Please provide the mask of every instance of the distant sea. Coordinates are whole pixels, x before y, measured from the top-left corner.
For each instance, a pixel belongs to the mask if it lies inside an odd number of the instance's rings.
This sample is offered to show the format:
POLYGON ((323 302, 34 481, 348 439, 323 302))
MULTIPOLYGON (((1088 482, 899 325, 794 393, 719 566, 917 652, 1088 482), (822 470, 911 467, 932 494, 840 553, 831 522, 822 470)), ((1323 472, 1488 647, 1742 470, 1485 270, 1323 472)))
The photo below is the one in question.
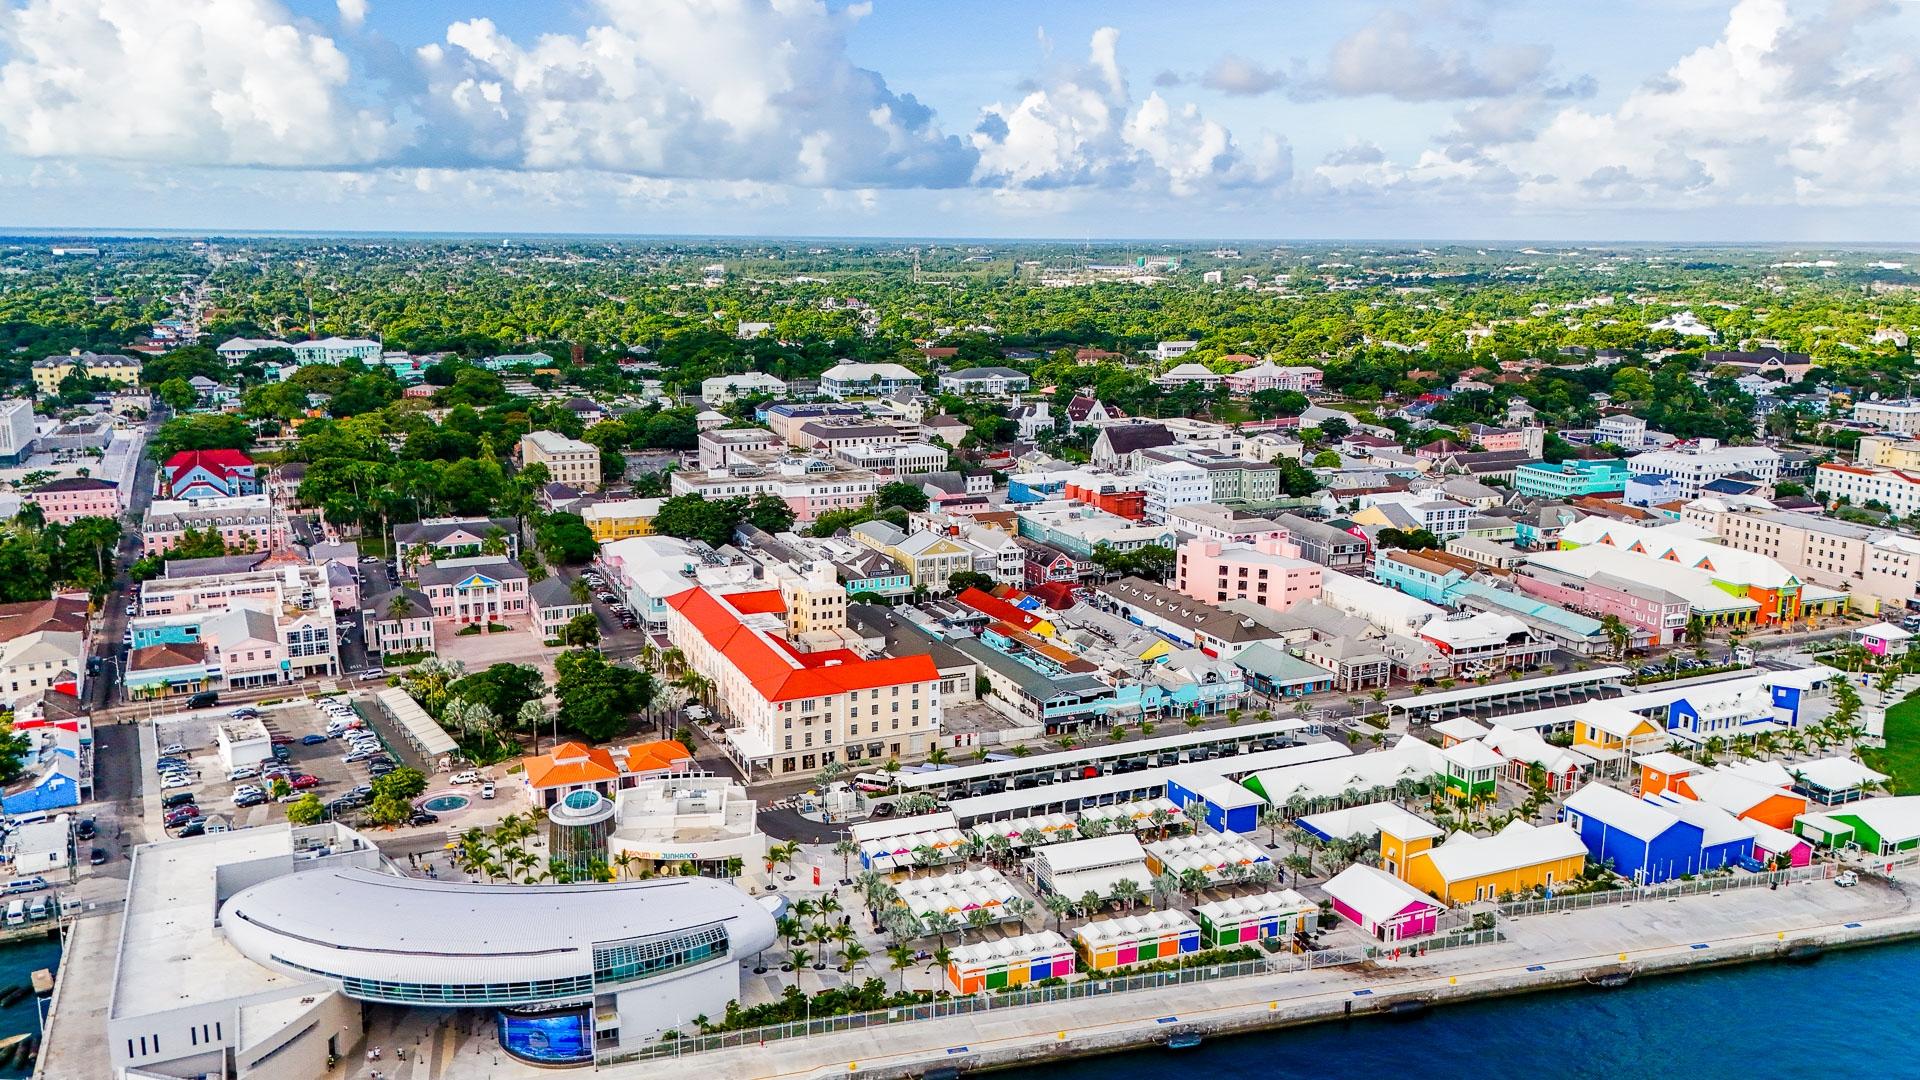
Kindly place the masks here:
POLYGON ((1200 1077, 1206 1080, 1509 1080, 1625 1080, 1661 1076, 1703 1080, 1799 1080, 1830 1075, 1897 1080, 1920 1077, 1920 1050, 1913 1044, 1915 999, 1920 996, 1920 941, 1833 952, 1807 963, 1766 962, 1642 979, 1622 989, 1577 988, 1437 1008, 1410 1018, 1371 1017, 1234 1037, 1209 1037, 1201 1047, 1185 1050, 1149 1049, 999 1074, 1010 1080, 1165 1080, 1169 1077, 1200 1077))

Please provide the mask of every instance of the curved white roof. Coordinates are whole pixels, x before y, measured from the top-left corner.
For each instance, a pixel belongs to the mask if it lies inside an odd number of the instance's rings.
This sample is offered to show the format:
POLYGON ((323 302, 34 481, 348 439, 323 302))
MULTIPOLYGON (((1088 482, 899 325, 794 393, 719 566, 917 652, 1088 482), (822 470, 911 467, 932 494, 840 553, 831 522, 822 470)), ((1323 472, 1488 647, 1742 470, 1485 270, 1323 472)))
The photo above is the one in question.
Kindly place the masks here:
POLYGON ((648 937, 723 923, 734 958, 772 945, 776 933, 772 916, 747 894, 724 882, 698 877, 627 883, 535 886, 475 884, 413 878, 359 869, 329 869, 289 874, 248 887, 221 906, 220 925, 233 945, 255 962, 278 969, 291 966, 347 978, 423 984, 492 984, 573 978, 592 974, 594 943, 648 937))

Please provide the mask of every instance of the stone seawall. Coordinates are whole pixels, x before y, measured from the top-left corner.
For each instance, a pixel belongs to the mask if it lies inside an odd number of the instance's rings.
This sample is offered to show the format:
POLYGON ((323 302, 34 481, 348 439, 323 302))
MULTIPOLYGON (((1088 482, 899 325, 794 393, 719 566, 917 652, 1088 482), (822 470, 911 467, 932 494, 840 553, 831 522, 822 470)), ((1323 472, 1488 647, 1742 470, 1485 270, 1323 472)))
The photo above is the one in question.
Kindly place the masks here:
MULTIPOLYGON (((865 1080, 901 1080, 947 1069, 971 1072, 1032 1066, 1050 1061, 1156 1047, 1173 1027, 1211 1036, 1253 1032, 1354 1017, 1377 1016, 1511 995, 1588 986, 1589 980, 1624 972, 1635 979, 1734 964, 1805 959, 1829 950, 1866 946, 1920 936, 1920 914, 1887 919, 1616 954, 1444 976, 1421 977, 1416 969, 1355 965, 1343 969, 1369 985, 1299 999, 1181 1011, 1176 1018, 1150 1017, 1090 1030, 1035 1032, 1038 1038, 1010 1039, 991 1045, 969 1045, 962 1051, 869 1063, 851 1062, 810 1072, 813 1077, 856 1076, 865 1080)), ((1128 1000, 1145 1010, 1158 991, 1144 991, 1128 1000)), ((1223 995, 1232 992, 1231 984, 1218 984, 1223 995)))

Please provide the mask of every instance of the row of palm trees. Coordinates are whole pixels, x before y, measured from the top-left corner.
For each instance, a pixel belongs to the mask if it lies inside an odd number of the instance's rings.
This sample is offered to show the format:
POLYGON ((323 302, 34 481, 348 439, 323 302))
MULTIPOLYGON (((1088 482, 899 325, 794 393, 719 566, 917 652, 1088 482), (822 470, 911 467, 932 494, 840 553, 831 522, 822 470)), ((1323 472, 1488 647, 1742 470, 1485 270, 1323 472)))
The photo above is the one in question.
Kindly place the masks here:
POLYGON ((789 958, 785 967, 796 971, 810 965, 816 970, 824 970, 828 963, 830 949, 838 951, 838 969, 847 973, 871 955, 871 951, 857 939, 856 933, 845 918, 836 920, 832 917, 842 911, 842 904, 834 897, 830 895, 814 899, 801 899, 792 903, 785 914, 775 922, 778 935, 786 945, 789 958))

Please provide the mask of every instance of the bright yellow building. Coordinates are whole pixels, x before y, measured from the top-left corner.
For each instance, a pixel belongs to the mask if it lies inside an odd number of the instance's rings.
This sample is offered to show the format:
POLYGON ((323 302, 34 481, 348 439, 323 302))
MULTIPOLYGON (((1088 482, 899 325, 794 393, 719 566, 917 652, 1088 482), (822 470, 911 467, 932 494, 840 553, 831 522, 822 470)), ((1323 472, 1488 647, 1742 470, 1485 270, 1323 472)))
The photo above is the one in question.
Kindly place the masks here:
POLYGON ((76 350, 66 356, 47 357, 32 364, 31 373, 36 390, 41 394, 50 396, 58 393, 60 384, 69 376, 77 372, 87 377, 106 379, 122 385, 137 385, 143 366, 139 359, 121 354, 100 354, 76 350))
POLYGON ((1612 761, 1624 756, 1664 749, 1668 741, 1664 732, 1654 721, 1619 705, 1604 701, 1592 701, 1579 706, 1574 718, 1574 746, 1603 761, 1612 761))
MULTIPOLYGON (((1438 847, 1419 847, 1407 855, 1401 877, 1416 888, 1454 905, 1527 893, 1537 887, 1549 888, 1577 879, 1584 870, 1587 850, 1578 833, 1564 822, 1538 827, 1517 820, 1490 838, 1457 832, 1438 847)), ((1383 833, 1383 857, 1389 838, 1383 833)))
POLYGON ((649 498, 620 500, 590 504, 580 511, 582 519, 590 529, 596 541, 603 542, 637 536, 653 535, 652 521, 659 511, 664 499, 649 498))

